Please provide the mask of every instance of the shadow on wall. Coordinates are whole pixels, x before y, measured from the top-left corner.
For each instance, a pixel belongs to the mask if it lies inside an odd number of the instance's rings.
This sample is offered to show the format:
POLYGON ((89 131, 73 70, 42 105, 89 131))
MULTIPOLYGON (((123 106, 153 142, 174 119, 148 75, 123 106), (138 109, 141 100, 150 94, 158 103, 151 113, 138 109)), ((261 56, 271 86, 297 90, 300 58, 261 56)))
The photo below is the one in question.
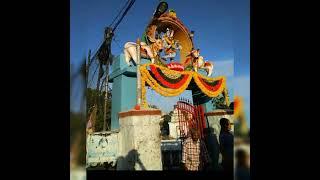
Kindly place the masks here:
POLYGON ((146 170, 146 169, 141 161, 139 157, 140 155, 137 150, 133 149, 132 150, 128 152, 128 153, 125 157, 121 156, 117 158, 116 164, 117 170, 129 170, 133 171, 136 170, 135 167, 136 163, 138 164, 140 168, 139 170, 146 170))

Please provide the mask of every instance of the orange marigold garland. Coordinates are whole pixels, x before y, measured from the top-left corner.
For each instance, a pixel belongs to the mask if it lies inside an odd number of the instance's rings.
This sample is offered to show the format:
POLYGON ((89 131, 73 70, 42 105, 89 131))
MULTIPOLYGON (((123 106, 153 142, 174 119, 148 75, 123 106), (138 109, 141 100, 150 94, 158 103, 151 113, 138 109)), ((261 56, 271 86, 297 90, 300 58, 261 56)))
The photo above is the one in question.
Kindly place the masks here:
POLYGON ((225 77, 221 76, 222 77, 212 78, 207 78, 202 76, 197 73, 193 73, 193 77, 195 82, 202 92, 205 94, 209 97, 215 97, 222 93, 224 91, 225 87, 225 77), (218 89, 215 90, 217 91, 213 91, 209 89, 204 85, 200 79, 201 78, 203 78, 212 82, 215 81, 220 80, 221 82, 218 89))
MULTIPOLYGON (((147 66, 150 64, 146 64, 140 67, 142 68, 140 69, 142 77, 150 86, 153 89, 158 93, 164 96, 176 96, 182 93, 185 91, 189 84, 192 78, 192 76, 191 72, 185 72, 181 74, 187 74, 188 76, 188 77, 183 85, 182 85, 176 89, 166 88, 160 85, 157 81, 157 80, 152 77, 147 69, 147 66)), ((173 73, 177 73, 175 70, 173 73)), ((163 68, 159 66, 157 66, 160 68, 163 68)))
MULTIPOLYGON (((187 88, 193 77, 195 82, 202 92, 209 97, 215 97, 223 92, 227 93, 226 84, 226 79, 222 76, 214 78, 205 77, 195 72, 189 71, 185 71, 179 72, 167 69, 168 68, 152 64, 145 64, 140 67, 142 87, 142 104, 144 108, 148 107, 146 99, 146 83, 153 89, 158 93, 166 97, 171 96, 177 96, 184 92, 187 88), (184 75, 183 80, 178 81, 178 83, 174 84, 166 81, 164 78, 160 77, 162 75, 157 74, 155 68, 159 68, 162 72, 166 72, 165 73, 166 78, 177 77, 184 75), (153 69, 152 73, 157 79, 154 78, 150 73, 147 68, 149 66, 153 69), (174 88, 165 87, 160 84, 168 85, 174 88), (214 85, 210 84, 216 82, 214 81, 218 81, 218 83, 214 85), (161 84, 157 83, 160 82, 161 84)), ((226 96, 226 103, 229 104, 229 100, 226 96)))
MULTIPOLYGON (((161 84, 169 88, 173 89, 177 89, 181 87, 183 85, 184 85, 187 80, 189 76, 192 76, 189 74, 182 75, 182 79, 179 81, 175 83, 172 83, 166 80, 165 79, 165 78, 161 76, 161 75, 158 71, 156 66, 152 65, 150 65, 151 72, 153 73, 153 74, 161 84)), ((168 76, 167 78, 169 78, 168 76)))

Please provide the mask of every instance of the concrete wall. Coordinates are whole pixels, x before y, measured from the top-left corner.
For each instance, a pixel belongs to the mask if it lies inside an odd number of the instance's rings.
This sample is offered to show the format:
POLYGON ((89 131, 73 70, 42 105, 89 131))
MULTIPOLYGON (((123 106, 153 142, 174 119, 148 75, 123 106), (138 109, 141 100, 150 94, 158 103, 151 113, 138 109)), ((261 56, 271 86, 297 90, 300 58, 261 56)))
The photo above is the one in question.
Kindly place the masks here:
MULTIPOLYGON (((220 121, 221 118, 226 118, 230 120, 231 126, 231 131, 234 132, 234 126, 233 124, 234 120, 233 115, 233 111, 228 110, 224 110, 216 109, 218 110, 214 110, 208 113, 206 113, 207 115, 209 126, 209 127, 213 129, 215 131, 213 132, 218 138, 221 130, 220 121)), ((219 141, 219 137, 217 140, 219 141)))
POLYGON ((161 116, 161 110, 146 110, 138 111, 132 110, 130 111, 119 113, 120 131, 114 131, 98 132, 87 135, 87 167, 93 167, 99 165, 101 165, 106 162, 112 165, 112 166, 117 165, 116 170, 162 170, 161 149, 160 124, 161 116))
MULTIPOLYGON (((122 113, 119 113, 120 118, 120 133, 123 141, 121 143, 122 148, 118 155, 120 155, 119 162, 117 166, 117 170, 162 170, 161 151, 160 126, 161 113, 159 110, 159 114, 155 115, 148 115, 148 113, 144 113, 139 115, 133 113, 132 115, 120 115, 122 113)), ((150 112, 154 110, 149 110, 150 112)))
POLYGON ((169 124, 169 135, 172 139, 173 138, 177 139, 180 135, 179 127, 179 123, 177 122, 171 122, 167 123, 169 124))
POLYGON ((171 122, 167 123, 169 124, 169 136, 173 138, 178 138, 180 136, 179 125, 178 111, 177 108, 174 108, 171 119, 171 122))
POLYGON ((87 167, 100 165, 105 162, 112 163, 110 164, 114 166, 116 163, 120 146, 119 142, 121 142, 118 131, 107 131, 103 132, 98 132, 90 134, 87 134, 87 157, 86 164, 87 162, 87 167))

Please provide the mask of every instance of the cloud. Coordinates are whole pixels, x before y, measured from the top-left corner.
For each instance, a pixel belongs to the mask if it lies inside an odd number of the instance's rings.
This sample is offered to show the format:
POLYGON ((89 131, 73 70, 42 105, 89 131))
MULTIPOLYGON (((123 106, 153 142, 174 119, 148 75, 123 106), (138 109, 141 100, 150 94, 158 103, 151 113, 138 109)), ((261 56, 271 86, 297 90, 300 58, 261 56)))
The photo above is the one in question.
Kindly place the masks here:
POLYGON ((212 62, 214 63, 213 73, 212 76, 225 76, 229 77, 234 75, 234 60, 232 59, 230 60, 221 60, 212 62))

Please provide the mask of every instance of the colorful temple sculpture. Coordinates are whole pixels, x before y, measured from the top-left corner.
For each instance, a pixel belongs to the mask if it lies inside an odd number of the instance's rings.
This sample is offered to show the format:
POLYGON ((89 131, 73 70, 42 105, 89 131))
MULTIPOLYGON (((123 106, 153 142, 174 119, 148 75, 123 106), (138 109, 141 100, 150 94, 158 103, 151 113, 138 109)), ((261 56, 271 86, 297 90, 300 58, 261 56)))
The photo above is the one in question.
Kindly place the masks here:
MULTIPOLYGON (((202 108, 209 120, 204 121, 204 127, 213 126, 218 123, 216 115, 231 116, 234 112, 215 112, 214 104, 212 102, 212 98, 222 94, 226 97, 226 105, 229 105, 227 85, 225 76, 212 77, 213 69, 213 62, 207 61, 200 54, 200 49, 195 47, 193 43, 193 34, 181 21, 174 10, 165 11, 167 7, 160 11, 156 11, 142 36, 140 41, 125 43, 123 53, 113 59, 112 72, 109 77, 109 81, 112 85, 111 131, 102 135, 105 137, 96 139, 92 136, 88 137, 88 141, 96 147, 103 142, 113 142, 112 147, 109 147, 108 154, 105 160, 111 161, 117 165, 117 170, 162 170, 161 151, 161 140, 159 136, 160 132, 159 122, 161 118, 161 110, 155 110, 149 108, 146 96, 147 88, 150 88, 161 95, 166 97, 179 96, 186 90, 192 90, 193 103, 202 108), (132 155, 138 161, 132 166, 128 164, 132 155), (140 105, 138 102, 139 96, 141 100, 140 105)), ((99 152, 93 148, 91 152, 97 152, 88 155, 92 162, 99 162, 102 158, 97 155, 100 151, 106 153, 102 148, 99 152)), ((182 131, 175 132, 174 137, 179 137, 182 131)), ((165 3, 159 5, 168 6, 165 3)))
POLYGON ((195 49, 192 38, 194 36, 180 20, 174 10, 164 13, 158 17, 153 17, 146 29, 139 43, 140 49, 137 49, 137 42, 127 42, 124 46, 124 52, 114 59, 113 71, 110 76, 110 82, 113 83, 112 106, 112 121, 111 125, 113 130, 119 128, 118 119, 118 112, 129 110, 136 105, 136 101, 137 95, 136 91, 137 78, 137 53, 140 52, 141 62, 140 61, 141 85, 142 107, 147 108, 146 96, 146 86, 150 87, 163 96, 178 96, 186 90, 192 90, 194 98, 193 99, 198 101, 197 104, 204 104, 208 111, 212 110, 211 105, 205 105, 212 98, 222 93, 227 94, 226 80, 224 76, 216 77, 211 77, 213 70, 213 63, 209 61, 205 61, 204 57, 200 56, 200 49, 195 49), (180 57, 176 56, 180 53, 180 57))

